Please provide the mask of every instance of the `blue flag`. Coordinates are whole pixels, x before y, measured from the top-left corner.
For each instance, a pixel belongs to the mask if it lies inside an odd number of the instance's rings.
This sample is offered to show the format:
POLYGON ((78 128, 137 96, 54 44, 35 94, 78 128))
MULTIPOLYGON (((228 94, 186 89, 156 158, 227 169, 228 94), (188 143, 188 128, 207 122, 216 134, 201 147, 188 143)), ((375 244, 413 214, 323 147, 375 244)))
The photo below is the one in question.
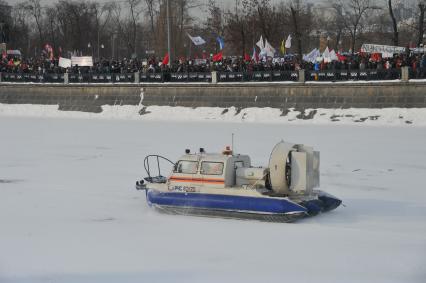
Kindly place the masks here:
POLYGON ((223 49, 225 44, 224 43, 224 39, 222 37, 218 36, 216 39, 219 45, 221 51, 223 49))

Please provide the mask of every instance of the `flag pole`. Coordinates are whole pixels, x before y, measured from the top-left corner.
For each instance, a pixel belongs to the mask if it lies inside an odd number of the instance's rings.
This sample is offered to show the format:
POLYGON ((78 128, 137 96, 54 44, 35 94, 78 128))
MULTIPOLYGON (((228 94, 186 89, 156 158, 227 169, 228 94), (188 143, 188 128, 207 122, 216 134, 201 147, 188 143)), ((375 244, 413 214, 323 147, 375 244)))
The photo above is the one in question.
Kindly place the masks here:
POLYGON ((170 26, 169 4, 169 0, 167 0, 166 3, 167 22, 167 40, 168 48, 169 60, 168 65, 170 68, 172 59, 171 53, 171 49, 170 32, 170 26))

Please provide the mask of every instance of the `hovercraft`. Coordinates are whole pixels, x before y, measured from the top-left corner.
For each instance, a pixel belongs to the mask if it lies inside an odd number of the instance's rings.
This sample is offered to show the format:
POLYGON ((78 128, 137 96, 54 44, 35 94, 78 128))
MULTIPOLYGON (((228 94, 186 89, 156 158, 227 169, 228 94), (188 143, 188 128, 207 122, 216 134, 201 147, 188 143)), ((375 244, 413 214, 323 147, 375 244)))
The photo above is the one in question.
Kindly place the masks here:
POLYGON ((176 163, 160 155, 150 155, 144 158, 144 165, 147 175, 143 180, 136 182, 136 189, 145 190, 148 204, 161 212, 172 214, 206 216, 243 219, 254 219, 263 221, 282 222, 292 222, 303 217, 316 215, 322 212, 327 212, 336 208, 341 204, 341 200, 318 189, 320 176, 319 172, 320 156, 318 151, 314 151, 312 147, 299 144, 280 142, 274 147, 270 156, 268 167, 252 167, 249 155, 234 154, 230 147, 226 147, 222 153, 208 153, 202 148, 197 153, 192 153, 187 149, 182 157, 176 163), (162 176, 160 165, 164 161, 169 162, 173 170, 168 177, 162 176), (152 176, 151 171, 155 167, 158 175, 152 176))

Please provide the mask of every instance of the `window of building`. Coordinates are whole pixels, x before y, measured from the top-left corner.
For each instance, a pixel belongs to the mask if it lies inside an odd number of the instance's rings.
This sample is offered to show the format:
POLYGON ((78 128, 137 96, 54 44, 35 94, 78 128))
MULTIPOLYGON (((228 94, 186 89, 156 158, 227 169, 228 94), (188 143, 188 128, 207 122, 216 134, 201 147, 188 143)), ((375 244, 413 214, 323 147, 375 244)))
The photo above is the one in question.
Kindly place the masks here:
POLYGON ((197 161, 190 161, 180 160, 177 165, 176 170, 177 173, 190 174, 195 174, 197 173, 198 163, 197 161))
POLYGON ((201 173, 204 175, 222 175, 223 173, 224 164, 221 162, 202 162, 201 167, 201 173))

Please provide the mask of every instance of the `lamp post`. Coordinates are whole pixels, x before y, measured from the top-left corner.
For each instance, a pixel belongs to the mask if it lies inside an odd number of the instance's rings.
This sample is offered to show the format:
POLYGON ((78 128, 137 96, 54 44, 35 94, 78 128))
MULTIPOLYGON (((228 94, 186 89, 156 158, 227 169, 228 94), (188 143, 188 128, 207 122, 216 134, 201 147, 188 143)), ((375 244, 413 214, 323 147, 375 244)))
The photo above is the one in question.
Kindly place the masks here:
POLYGON ((115 52, 115 42, 116 34, 114 33, 112 33, 111 43, 112 45, 111 51, 112 49, 111 59, 114 60, 115 52))
POLYGON ((105 47, 104 44, 101 44, 100 46, 101 50, 102 51, 98 52, 98 59, 100 62, 100 56, 101 58, 100 54, 103 54, 103 51, 105 47))
POLYGON ((171 46, 170 29, 170 15, 169 8, 170 10, 169 4, 169 0, 166 1, 166 5, 167 23, 167 38, 168 50, 169 60, 168 65, 170 68, 172 59, 171 52, 171 46))

